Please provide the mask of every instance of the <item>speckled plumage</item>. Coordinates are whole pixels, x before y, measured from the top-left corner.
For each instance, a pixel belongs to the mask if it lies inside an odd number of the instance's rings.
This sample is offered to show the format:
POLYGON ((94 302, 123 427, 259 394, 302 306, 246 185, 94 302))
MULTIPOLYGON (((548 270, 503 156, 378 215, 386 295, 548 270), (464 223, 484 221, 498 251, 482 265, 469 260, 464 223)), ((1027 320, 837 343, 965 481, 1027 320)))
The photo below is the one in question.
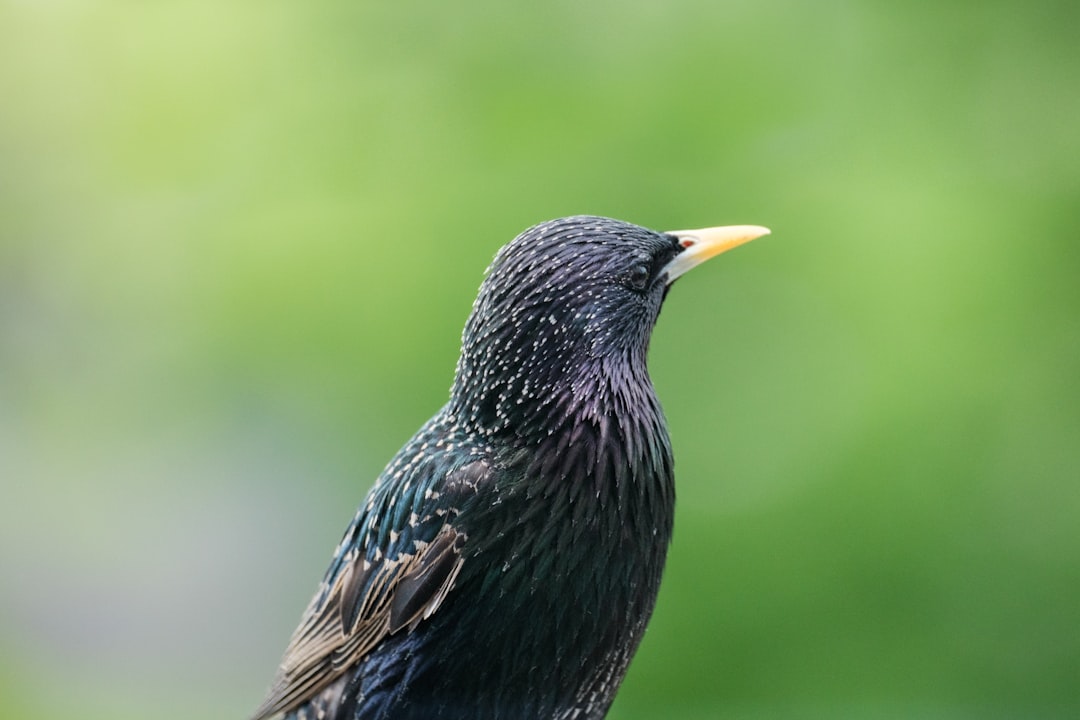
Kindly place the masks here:
POLYGON ((338 720, 415 719, 600 718, 606 713, 653 610, 672 529, 674 503, 673 462, 664 418, 646 369, 647 344, 670 283, 664 271, 689 243, 678 237, 599 217, 572 217, 533 226, 502 249, 491 264, 468 321, 449 402, 417 432, 382 473, 344 535, 323 582, 290 642, 273 688, 255 716, 338 720))

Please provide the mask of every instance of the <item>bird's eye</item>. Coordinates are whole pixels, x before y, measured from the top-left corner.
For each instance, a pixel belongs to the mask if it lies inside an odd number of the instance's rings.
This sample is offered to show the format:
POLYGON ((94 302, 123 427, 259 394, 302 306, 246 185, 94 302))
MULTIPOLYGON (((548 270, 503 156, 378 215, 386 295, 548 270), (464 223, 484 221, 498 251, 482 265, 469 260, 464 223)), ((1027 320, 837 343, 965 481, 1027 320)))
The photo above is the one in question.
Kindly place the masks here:
POLYGON ((628 278, 628 283, 631 288, 637 290, 644 290, 648 282, 650 273, 648 268, 644 265, 638 265, 631 269, 628 278))

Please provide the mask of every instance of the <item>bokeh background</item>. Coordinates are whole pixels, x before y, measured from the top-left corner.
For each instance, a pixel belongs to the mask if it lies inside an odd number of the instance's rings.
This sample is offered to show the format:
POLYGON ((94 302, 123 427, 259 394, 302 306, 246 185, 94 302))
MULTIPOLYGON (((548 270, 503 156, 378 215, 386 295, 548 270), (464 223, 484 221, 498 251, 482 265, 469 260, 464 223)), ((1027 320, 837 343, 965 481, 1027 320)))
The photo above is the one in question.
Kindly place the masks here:
POLYGON ((768 224, 775 233, 693 272, 672 292, 654 339, 650 362, 677 448, 680 501, 674 545, 656 615, 610 717, 635 718, 1080 718, 1080 56, 1076 6, 1063 2, 546 2, 101 2, 0 0, 0 718, 245 718, 261 699, 285 644, 355 507, 387 458, 446 399, 461 329, 486 263, 501 244, 536 221, 587 211, 663 229, 734 223, 768 224))

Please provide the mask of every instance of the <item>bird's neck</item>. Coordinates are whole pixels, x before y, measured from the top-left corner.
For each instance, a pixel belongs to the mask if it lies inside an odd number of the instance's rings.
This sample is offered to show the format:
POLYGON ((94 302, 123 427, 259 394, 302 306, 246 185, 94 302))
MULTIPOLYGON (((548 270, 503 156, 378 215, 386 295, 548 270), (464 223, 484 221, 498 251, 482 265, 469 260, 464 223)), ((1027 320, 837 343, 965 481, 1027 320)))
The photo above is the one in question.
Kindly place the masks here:
POLYGON ((513 438, 526 443, 553 435, 570 425, 585 424, 599 428, 613 422, 625 427, 640 421, 663 426, 660 406, 647 370, 644 351, 618 356, 546 356, 541 362, 526 360, 516 363, 504 360, 471 363, 469 357, 463 357, 452 389, 449 410, 461 425, 479 436, 492 439, 513 438))
POLYGON ((670 534, 670 514, 674 499, 672 458, 665 420, 646 368, 643 352, 640 358, 602 356, 573 366, 572 372, 529 376, 534 386, 516 382, 517 372, 500 375, 501 381, 487 384, 483 392, 456 392, 448 408, 455 423, 499 451, 511 453, 527 448, 530 466, 519 468, 521 475, 562 489, 558 491, 609 499, 618 507, 646 513, 640 520, 647 525, 654 523, 653 513, 663 516, 664 534, 670 534))

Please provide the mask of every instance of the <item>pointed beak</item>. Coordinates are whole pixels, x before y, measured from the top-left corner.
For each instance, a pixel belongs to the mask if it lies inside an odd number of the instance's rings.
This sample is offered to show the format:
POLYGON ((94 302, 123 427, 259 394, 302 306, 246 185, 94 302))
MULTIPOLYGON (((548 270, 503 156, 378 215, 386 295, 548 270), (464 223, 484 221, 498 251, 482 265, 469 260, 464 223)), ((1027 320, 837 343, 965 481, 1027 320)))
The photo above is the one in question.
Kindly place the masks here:
POLYGON ((669 231, 668 235, 676 236, 684 250, 668 263, 660 272, 667 273, 667 284, 671 285, 677 278, 698 265, 713 257, 759 237, 770 234, 770 230, 764 227, 749 225, 740 225, 689 230, 669 231))

